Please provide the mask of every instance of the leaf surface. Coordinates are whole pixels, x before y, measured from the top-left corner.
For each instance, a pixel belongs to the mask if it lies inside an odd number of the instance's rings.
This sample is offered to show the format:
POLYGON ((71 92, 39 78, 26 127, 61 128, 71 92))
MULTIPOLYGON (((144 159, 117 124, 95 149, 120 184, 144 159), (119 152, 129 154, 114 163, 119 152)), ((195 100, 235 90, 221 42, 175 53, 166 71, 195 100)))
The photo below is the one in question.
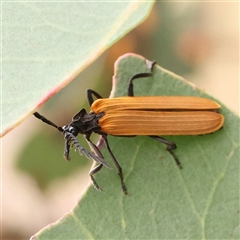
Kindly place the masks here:
MULTIPOLYGON (((112 171, 104 167, 96 176, 96 180, 104 192, 98 192, 91 186, 79 202, 75 209, 53 225, 49 226, 33 237, 37 239, 239 239, 239 132, 235 130, 239 128, 239 118, 222 105, 221 113, 225 116, 224 128, 212 134, 201 136, 189 136, 167 137, 165 138, 176 143, 178 147, 175 152, 182 164, 183 169, 179 169, 163 145, 147 137, 138 136, 134 138, 108 137, 110 146, 122 168, 126 185, 130 194, 126 196, 122 193, 117 172, 112 163, 112 171)), ((135 80, 134 85, 135 95, 147 96, 160 95, 186 95, 213 98, 174 74, 158 66, 154 66, 154 77, 135 80)), ((149 72, 145 59, 137 55, 130 54, 122 56, 116 63, 112 97, 127 95, 127 87, 129 79, 136 73, 149 72)), ((107 161, 111 164, 111 158, 104 147, 102 151, 107 161)))
POLYGON ((23 121, 28 116, 73 79, 111 45, 146 18, 153 4, 153 1, 142 2, 44 2, 5 2, 2 6, 2 89, 1 113, 2 117, 1 135, 5 134, 23 121))

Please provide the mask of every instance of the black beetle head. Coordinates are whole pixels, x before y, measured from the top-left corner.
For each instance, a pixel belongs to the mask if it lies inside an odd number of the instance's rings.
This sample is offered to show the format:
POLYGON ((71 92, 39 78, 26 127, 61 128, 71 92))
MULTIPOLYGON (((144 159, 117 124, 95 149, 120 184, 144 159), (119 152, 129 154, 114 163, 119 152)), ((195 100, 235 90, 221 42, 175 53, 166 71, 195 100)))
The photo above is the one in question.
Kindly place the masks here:
POLYGON ((71 133, 75 136, 77 136, 79 132, 78 128, 77 128, 73 126, 72 127, 70 123, 69 125, 67 125, 62 127, 63 131, 63 134, 67 133, 71 133))

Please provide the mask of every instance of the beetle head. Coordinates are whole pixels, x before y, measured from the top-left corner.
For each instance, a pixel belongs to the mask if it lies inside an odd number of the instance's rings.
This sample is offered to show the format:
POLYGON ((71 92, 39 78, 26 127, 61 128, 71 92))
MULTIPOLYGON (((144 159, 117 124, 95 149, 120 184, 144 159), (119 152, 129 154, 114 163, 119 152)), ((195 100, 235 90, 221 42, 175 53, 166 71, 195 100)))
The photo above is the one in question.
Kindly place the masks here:
POLYGON ((66 125, 62 127, 63 131, 63 133, 71 133, 75 136, 79 135, 77 134, 79 133, 83 134, 84 132, 84 128, 86 120, 87 113, 85 109, 83 109, 78 112, 78 113, 73 116, 72 121, 69 125, 66 125))

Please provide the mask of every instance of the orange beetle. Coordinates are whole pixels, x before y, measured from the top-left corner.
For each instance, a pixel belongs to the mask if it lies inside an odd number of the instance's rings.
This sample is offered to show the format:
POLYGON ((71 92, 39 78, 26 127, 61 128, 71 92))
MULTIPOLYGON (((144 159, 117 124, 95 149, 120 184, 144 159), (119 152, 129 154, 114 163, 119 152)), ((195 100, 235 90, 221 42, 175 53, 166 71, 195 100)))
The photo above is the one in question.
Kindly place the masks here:
POLYGON ((63 127, 59 127, 35 111, 34 115, 44 122, 56 128, 63 133, 65 140, 65 146, 64 155, 67 160, 70 160, 69 153, 70 149, 70 145, 74 145, 78 149, 80 153, 84 153, 87 157, 92 159, 99 163, 89 174, 94 185, 99 191, 101 189, 94 179, 93 175, 99 171, 103 166, 110 167, 97 147, 90 139, 92 132, 97 133, 102 136, 113 161, 117 168, 120 179, 123 192, 127 195, 127 190, 123 178, 122 169, 116 159, 111 150, 107 139, 107 135, 120 136, 126 136, 146 135, 166 145, 166 149, 173 157, 177 165, 181 168, 181 164, 173 151, 176 147, 175 143, 169 141, 157 135, 200 135, 215 132, 223 126, 224 118, 219 112, 220 106, 219 104, 209 99, 190 96, 170 96, 134 97, 133 84, 133 80, 139 78, 152 76, 153 68, 156 62, 151 62, 151 73, 140 73, 133 76, 129 82, 128 93, 128 97, 106 98, 102 98, 99 94, 92 90, 87 90, 87 97, 92 110, 88 114, 85 109, 80 110, 73 118, 71 123, 63 127), (82 134, 93 149, 95 153, 89 152, 80 145, 76 137, 78 134, 82 134), (93 96, 99 99, 94 101, 93 96))

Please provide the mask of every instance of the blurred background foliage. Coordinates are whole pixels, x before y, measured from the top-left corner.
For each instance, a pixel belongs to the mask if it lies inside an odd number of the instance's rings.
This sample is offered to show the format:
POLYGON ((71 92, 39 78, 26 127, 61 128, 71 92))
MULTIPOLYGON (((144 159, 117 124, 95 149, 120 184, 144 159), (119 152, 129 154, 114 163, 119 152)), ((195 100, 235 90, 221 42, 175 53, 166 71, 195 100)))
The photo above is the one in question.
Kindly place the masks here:
MULTIPOLYGON (((173 72, 186 78, 191 81, 190 76, 210 57, 214 50, 215 39, 209 35, 208 24, 205 20, 205 14, 208 14, 208 3, 192 2, 180 3, 156 2, 148 18, 141 24, 112 46, 107 51, 85 70, 72 82, 49 100, 39 111, 42 114, 60 126, 68 124, 75 113, 83 108, 89 109, 89 105, 86 98, 85 89, 95 89, 102 97, 108 97, 111 90, 114 63, 118 57, 126 53, 131 52, 139 54, 150 60, 156 60, 159 65, 173 72)), ((62 135, 53 128, 43 124, 33 117, 27 122, 35 125, 34 129, 26 142, 25 147, 20 149, 19 155, 15 162, 15 167, 30 177, 43 196, 49 197, 49 189, 53 190, 52 188, 58 179, 62 180, 60 184, 65 181, 67 182, 69 177, 78 174, 88 179, 85 168, 89 169, 92 163, 84 157, 80 157, 78 153, 71 152, 71 163, 68 163, 63 157, 63 151, 64 141, 62 135), (81 168, 86 172, 81 175, 81 168)), ((16 229, 15 226, 10 227, 5 234, 8 238, 17 239, 24 238, 47 224, 57 220, 70 206, 53 209, 53 203, 48 205, 48 209, 45 214, 49 214, 43 222, 37 223, 29 229, 16 229), (48 213, 53 210, 58 212, 55 214, 48 213)), ((225 7, 219 8, 213 8, 219 3, 214 3, 211 7, 211 11, 224 11, 225 7)), ((82 190, 79 181, 79 188, 75 189, 76 195, 72 207, 77 198, 82 190)), ((88 148, 83 138, 79 137, 79 141, 84 147, 88 148)), ((93 136, 94 143, 98 140, 98 136, 93 136)), ((238 109, 238 106, 232 106, 232 109, 238 109)), ((201 86, 201 82, 193 82, 201 86)), ((33 221, 29 217, 28 221, 33 221)), ((68 199, 69 195, 64 197, 68 199)))

